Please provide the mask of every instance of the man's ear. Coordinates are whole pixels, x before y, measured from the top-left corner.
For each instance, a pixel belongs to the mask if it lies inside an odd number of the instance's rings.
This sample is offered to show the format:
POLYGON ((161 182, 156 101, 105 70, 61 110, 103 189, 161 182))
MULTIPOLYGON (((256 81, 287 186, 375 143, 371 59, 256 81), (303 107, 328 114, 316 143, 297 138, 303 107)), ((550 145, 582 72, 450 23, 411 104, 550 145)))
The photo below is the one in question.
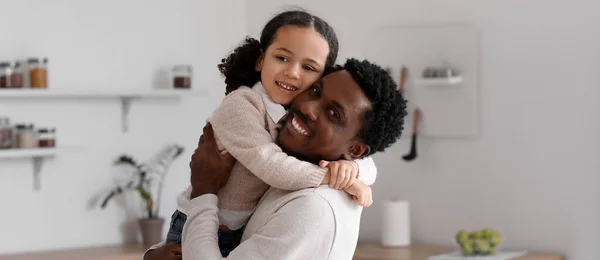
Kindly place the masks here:
POLYGON ((263 50, 260 51, 261 53, 259 57, 256 62, 255 66, 255 70, 258 72, 260 72, 262 69, 263 64, 265 55, 264 54, 263 50))
POLYGON ((356 141, 355 143, 350 146, 347 153, 345 154, 346 160, 353 160, 358 159, 370 153, 370 146, 369 146, 365 144, 361 141, 356 141))

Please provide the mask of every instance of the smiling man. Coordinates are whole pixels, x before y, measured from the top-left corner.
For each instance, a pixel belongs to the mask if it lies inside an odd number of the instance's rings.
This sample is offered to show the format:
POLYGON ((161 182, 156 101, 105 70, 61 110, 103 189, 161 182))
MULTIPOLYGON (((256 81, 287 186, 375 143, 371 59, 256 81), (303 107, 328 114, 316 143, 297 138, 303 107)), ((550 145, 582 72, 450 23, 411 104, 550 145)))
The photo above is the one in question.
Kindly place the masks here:
MULTIPOLYGON (((300 159, 315 163, 321 160, 356 159, 383 151, 400 137, 406 113, 406 103, 393 80, 382 68, 369 62, 349 59, 343 67, 338 67, 309 89, 293 100, 286 117, 282 121, 277 142, 285 152, 300 159)), ((293 192, 272 188, 263 196, 245 229, 241 244, 229 254, 228 259, 351 259, 357 242, 362 208, 354 203, 350 196, 341 190, 336 190, 325 185, 293 192)), ((217 192, 226 183, 232 163, 230 159, 225 159, 218 153, 211 127, 205 127, 205 132, 191 162, 193 196, 189 202, 189 212, 183 233, 183 254, 186 259, 222 259, 217 240, 218 221, 217 192)), ((175 245, 167 245, 147 253, 145 260, 177 259, 175 245)))

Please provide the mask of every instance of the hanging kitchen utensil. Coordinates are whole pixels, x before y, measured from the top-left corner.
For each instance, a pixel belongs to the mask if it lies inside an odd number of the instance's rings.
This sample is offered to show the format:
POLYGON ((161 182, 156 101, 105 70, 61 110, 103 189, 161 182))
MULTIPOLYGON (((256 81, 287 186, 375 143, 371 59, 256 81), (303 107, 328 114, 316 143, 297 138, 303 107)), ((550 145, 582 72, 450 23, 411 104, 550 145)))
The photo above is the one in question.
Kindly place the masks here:
POLYGON ((400 77, 399 84, 399 88, 402 93, 405 94, 404 88, 405 90, 405 84, 408 72, 406 67, 402 67, 400 77))
POLYGON ((412 139, 411 148, 409 153, 403 156, 404 161, 410 161, 414 160, 417 156, 417 142, 418 130, 421 117, 421 110, 417 107, 414 112, 414 119, 413 126, 412 139))
MULTIPOLYGON (((417 142, 418 128, 421 116, 421 110, 417 107, 414 112, 414 119, 412 135, 412 139, 410 153, 403 156, 403 159, 407 161, 411 161, 415 159, 417 156, 417 142)), ((405 85, 408 71, 406 67, 402 67, 400 81, 400 90, 403 94, 407 94, 405 92, 405 85)))

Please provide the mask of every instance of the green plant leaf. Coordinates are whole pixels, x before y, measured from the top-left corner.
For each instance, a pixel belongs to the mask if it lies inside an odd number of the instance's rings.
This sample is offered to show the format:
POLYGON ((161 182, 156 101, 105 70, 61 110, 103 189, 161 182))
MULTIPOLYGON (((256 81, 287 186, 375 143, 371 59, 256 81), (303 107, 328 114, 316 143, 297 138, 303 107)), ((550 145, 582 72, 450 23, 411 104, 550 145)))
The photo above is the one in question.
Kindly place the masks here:
POLYGON ((158 211, 164 178, 174 160, 182 154, 185 149, 181 146, 176 144, 172 144, 165 147, 151 159, 144 163, 140 163, 131 156, 125 154, 121 155, 115 160, 114 165, 126 165, 135 168, 135 177, 123 186, 117 186, 105 197, 101 207, 104 208, 112 198, 124 192, 125 189, 136 190, 139 194, 141 198, 145 201, 147 214, 149 218, 155 218, 158 211), (155 182, 158 189, 156 194, 157 198, 156 204, 150 191, 154 186, 155 182))
POLYGON ((110 200, 117 195, 123 193, 123 189, 121 187, 117 186, 106 196, 101 205, 101 208, 105 208, 110 200))
POLYGON ((143 186, 137 186, 136 191, 137 189, 140 194, 140 195, 144 200, 149 201, 147 200, 152 200, 151 195, 143 186))
POLYGON ((142 171, 142 164, 139 164, 133 157, 126 155, 122 155, 118 157, 118 159, 113 163, 116 165, 127 165, 131 166, 135 168, 139 171, 142 171))

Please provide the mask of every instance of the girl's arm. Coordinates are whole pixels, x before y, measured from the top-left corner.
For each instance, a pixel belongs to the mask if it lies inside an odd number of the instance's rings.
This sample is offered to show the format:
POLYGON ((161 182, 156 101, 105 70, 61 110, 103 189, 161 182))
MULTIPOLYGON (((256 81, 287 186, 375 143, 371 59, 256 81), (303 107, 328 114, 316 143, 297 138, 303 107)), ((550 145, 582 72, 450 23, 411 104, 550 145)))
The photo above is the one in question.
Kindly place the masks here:
POLYGON ((328 169, 321 168, 316 165, 300 160, 283 152, 281 148, 273 142, 271 135, 267 129, 268 116, 265 116, 265 107, 259 93, 247 88, 241 88, 228 95, 210 118, 217 142, 242 164, 261 180, 273 187, 285 190, 297 190, 320 185, 328 169))
POLYGON ((359 169, 358 178, 360 180, 365 184, 369 186, 374 184, 375 181, 377 176, 377 168, 371 156, 368 157, 366 157, 354 160, 357 164, 359 169))
POLYGON ((324 168, 328 168, 329 170, 321 184, 329 184, 331 188, 340 189, 344 189, 349 187, 355 180, 359 180, 365 184, 370 186, 370 185, 374 184, 377 173, 377 169, 373 160, 371 157, 366 157, 361 159, 357 159, 352 161, 344 160, 340 160, 332 162, 324 161, 320 161, 320 166, 324 168))

